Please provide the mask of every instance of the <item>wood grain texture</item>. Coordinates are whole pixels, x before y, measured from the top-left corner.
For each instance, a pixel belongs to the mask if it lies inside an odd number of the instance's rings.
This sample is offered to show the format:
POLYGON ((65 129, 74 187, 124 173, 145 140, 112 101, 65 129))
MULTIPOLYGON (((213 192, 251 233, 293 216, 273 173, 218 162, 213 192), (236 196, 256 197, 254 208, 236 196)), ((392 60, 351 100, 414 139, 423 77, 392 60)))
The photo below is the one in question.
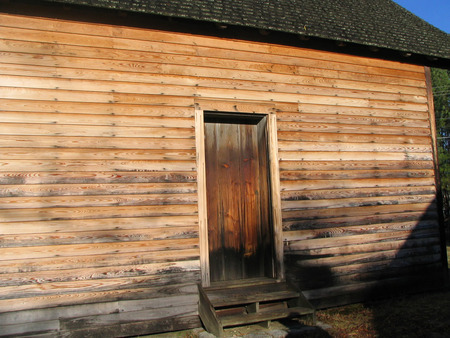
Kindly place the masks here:
MULTIPOLYGON (((233 224, 262 198, 254 192, 257 184, 269 191, 273 209, 263 208, 254 213, 274 219, 273 241, 275 277, 290 279, 321 307, 355 299, 378 288, 417 280, 438 270, 439 243, 433 149, 435 132, 429 114, 429 95, 422 66, 357 56, 264 43, 101 24, 0 14, 0 323, 7 334, 94 335, 135 335, 198 326, 196 283, 209 281, 208 244, 204 233, 209 216, 232 209, 247 211, 233 214, 233 224), (257 160, 244 163, 233 182, 239 186, 240 174, 250 178, 240 187, 248 198, 241 203, 231 201, 228 210, 203 210, 207 194, 217 188, 201 181, 208 164, 199 161, 205 152, 202 127, 204 110, 213 112, 256 113, 268 116, 268 147, 250 136, 239 139, 247 148, 270 154, 270 171, 254 172, 257 160)), ((244 228, 246 255, 253 253, 251 241, 258 234, 244 228)), ((217 167, 218 180, 225 180, 229 170, 217 167)), ((228 270, 237 274, 244 268, 236 266, 228 270)), ((234 160, 220 153, 220 160, 234 160)), ((237 143, 231 135, 225 143, 237 143)), ((227 234, 230 244, 236 236, 227 234)))

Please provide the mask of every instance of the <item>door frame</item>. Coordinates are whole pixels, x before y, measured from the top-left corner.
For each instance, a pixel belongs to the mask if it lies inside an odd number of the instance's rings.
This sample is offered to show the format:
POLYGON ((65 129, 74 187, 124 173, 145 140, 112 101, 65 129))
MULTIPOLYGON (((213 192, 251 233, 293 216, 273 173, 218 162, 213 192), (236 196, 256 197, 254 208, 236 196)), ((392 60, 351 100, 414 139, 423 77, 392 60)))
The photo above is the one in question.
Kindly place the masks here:
MULTIPOLYGON (((271 210, 273 231, 274 259, 275 280, 284 280, 285 276, 283 260, 283 249, 282 226, 280 183, 276 116, 274 113, 261 111, 263 112, 240 112, 244 114, 259 114, 267 116, 267 134, 269 165, 271 210)), ((210 271, 209 258, 208 235, 207 212, 206 181, 205 139, 204 124, 204 110, 197 108, 195 110, 195 127, 196 149, 197 171, 198 206, 199 222, 199 236, 200 256, 201 282, 204 287, 210 286, 210 271)), ((225 111, 218 113, 228 113, 225 111)))

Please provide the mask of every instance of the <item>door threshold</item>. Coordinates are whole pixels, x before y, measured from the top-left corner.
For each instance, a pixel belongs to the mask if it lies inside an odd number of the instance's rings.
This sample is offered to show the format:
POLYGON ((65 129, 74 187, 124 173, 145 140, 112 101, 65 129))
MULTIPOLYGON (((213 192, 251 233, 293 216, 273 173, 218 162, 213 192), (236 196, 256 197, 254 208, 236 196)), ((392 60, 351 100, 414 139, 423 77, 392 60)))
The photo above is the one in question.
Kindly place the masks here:
POLYGON ((249 285, 259 285, 275 283, 281 281, 277 279, 269 277, 256 277, 258 278, 239 279, 235 280, 221 281, 211 282, 209 287, 206 288, 209 289, 224 288, 228 288, 239 287, 249 285))

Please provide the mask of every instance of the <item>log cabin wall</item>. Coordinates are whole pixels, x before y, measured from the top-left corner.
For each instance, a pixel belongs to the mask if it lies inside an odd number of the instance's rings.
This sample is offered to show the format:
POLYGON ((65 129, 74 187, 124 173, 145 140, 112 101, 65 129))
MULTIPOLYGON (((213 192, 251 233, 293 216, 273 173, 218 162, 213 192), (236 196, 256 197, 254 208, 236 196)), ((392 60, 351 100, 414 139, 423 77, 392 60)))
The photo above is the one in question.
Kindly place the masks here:
POLYGON ((320 307, 367 297, 376 286, 405 281, 424 271, 437 271, 440 266, 439 236, 436 210, 432 144, 424 67, 305 49, 152 30, 0 14, 0 223, 0 335, 37 333, 133 335, 198 326, 196 285, 200 280, 197 180, 194 109, 276 113, 286 275, 320 307))

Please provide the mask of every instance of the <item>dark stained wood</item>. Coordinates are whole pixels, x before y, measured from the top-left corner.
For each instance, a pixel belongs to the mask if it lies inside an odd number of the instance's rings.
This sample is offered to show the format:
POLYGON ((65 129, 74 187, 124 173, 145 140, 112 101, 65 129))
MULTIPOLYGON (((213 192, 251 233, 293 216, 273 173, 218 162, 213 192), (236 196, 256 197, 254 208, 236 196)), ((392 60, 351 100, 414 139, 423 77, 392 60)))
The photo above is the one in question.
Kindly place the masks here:
POLYGON ((208 116, 205 126, 206 164, 208 211, 208 228, 211 274, 211 281, 239 279, 273 275, 272 269, 272 237, 269 210, 267 142, 265 118, 258 122, 234 120, 230 117, 222 122, 208 122, 208 116))
POLYGON ((198 307, 199 315, 206 329, 211 333, 218 337, 220 337, 223 333, 223 328, 214 308, 209 299, 209 298, 204 290, 201 285, 198 285, 199 296, 199 300, 198 307))
POLYGON ((200 289, 200 302, 204 302, 203 306, 210 308, 210 313, 201 313, 200 315, 203 321, 208 323, 212 328, 212 332, 219 336, 222 332, 222 327, 246 324, 268 320, 314 314, 314 310, 311 305, 301 293, 301 292, 284 282, 275 281, 269 278, 246 279, 248 280, 226 283, 222 282, 214 283, 214 286, 200 289))

